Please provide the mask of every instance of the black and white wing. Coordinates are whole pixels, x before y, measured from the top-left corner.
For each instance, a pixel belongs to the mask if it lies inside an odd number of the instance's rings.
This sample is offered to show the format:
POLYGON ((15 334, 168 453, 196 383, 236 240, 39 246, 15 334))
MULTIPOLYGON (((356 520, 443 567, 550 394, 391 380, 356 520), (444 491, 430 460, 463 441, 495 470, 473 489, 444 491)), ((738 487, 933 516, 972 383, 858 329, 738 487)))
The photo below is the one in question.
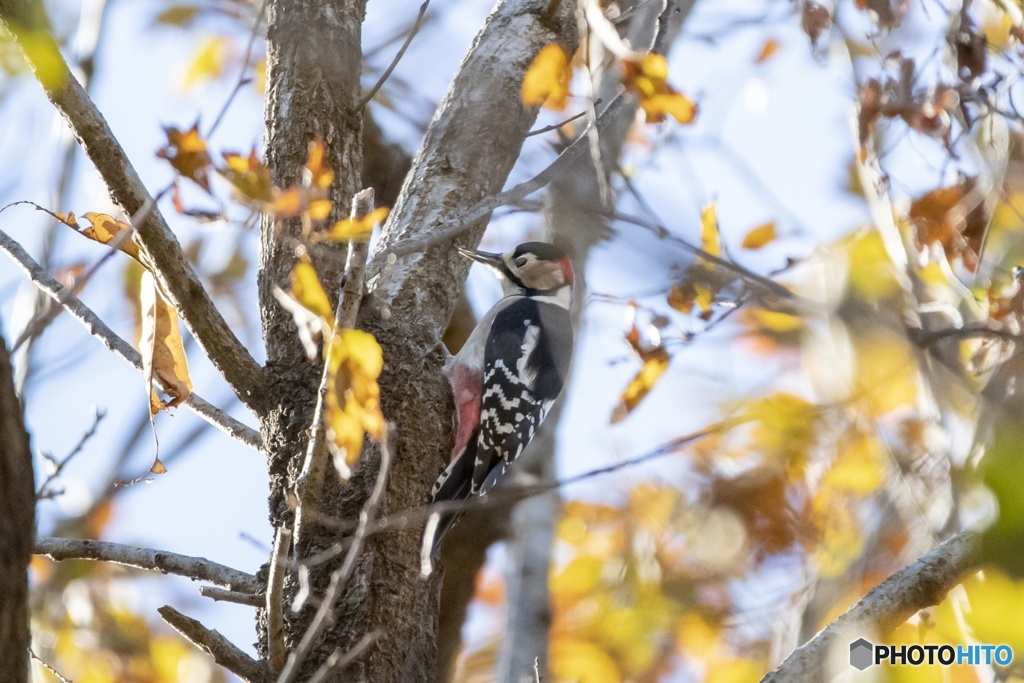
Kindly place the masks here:
POLYGON ((525 297, 504 309, 496 316, 486 343, 479 433, 475 450, 470 495, 484 494, 493 486, 533 437, 563 386, 571 358, 572 328, 568 310, 561 305, 525 297))

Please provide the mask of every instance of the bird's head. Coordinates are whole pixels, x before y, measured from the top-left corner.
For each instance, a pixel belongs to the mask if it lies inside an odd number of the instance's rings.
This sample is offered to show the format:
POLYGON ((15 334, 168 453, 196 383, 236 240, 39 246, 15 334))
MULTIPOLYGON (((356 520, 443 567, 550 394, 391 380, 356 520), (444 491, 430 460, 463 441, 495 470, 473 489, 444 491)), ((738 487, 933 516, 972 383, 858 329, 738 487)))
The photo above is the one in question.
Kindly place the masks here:
POLYGON ((563 289, 571 289, 574 279, 571 261, 563 251, 551 244, 542 242, 526 242, 505 253, 492 253, 459 248, 459 253, 496 271, 501 279, 505 293, 554 294, 563 289))

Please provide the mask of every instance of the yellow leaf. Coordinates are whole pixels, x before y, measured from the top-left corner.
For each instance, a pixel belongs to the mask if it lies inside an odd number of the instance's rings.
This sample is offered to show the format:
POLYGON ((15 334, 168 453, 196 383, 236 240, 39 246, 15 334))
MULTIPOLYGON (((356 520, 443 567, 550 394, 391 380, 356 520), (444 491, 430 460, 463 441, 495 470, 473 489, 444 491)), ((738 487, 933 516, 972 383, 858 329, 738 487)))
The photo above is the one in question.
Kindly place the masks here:
POLYGON ((151 399, 151 410, 153 414, 159 410, 178 405, 191 394, 192 386, 176 311, 162 296, 151 273, 147 270, 143 275, 140 292, 143 314, 142 332, 140 346, 147 386, 151 399), (166 402, 157 398, 152 385, 154 379, 158 380, 170 400, 166 402))
MULTIPOLYGON (((713 201, 703 208, 701 215, 701 248, 707 253, 717 257, 721 257, 721 242, 717 218, 717 214, 715 202, 713 201)), ((713 264, 705 263, 710 267, 714 268, 713 264)))
POLYGON ((44 31, 19 31, 19 42, 41 85, 48 91, 59 90, 65 86, 68 72, 58 48, 48 33, 44 31))
POLYGON ((299 303, 326 321, 333 321, 334 315, 330 300, 319 280, 316 271, 308 261, 300 261, 294 268, 291 275, 292 294, 299 303))
POLYGON ((694 290, 696 295, 694 300, 704 313, 710 313, 713 301, 715 292, 705 284, 699 282, 694 284, 694 290))
POLYGON ((744 658, 736 658, 730 657, 716 660, 709 669, 708 676, 704 679, 704 683, 749 683, 760 680, 766 672, 766 668, 764 664, 755 660, 744 658))
POLYGON ((577 681, 581 683, 620 683, 624 679, 614 659, 602 648, 593 642, 569 637, 558 637, 551 640, 549 659, 551 672, 554 678, 559 681, 577 681))
POLYGON ((183 79, 184 86, 190 88, 202 81, 216 79, 222 75, 230 53, 231 42, 224 36, 214 36, 205 40, 200 46, 193 60, 186 70, 183 79))
POLYGON ((362 449, 364 431, 376 440, 384 436, 385 422, 380 407, 380 389, 377 381, 383 366, 382 350, 373 336, 360 330, 346 329, 333 336, 325 351, 328 370, 328 389, 325 399, 325 423, 339 473, 346 480, 362 449))
POLYGON ((167 469, 163 462, 158 458, 154 460, 149 473, 158 475, 166 473, 167 469))
POLYGON ((803 327, 803 319, 798 316, 786 313, 759 308, 749 308, 749 313, 763 329, 777 333, 784 333, 796 331, 803 327))
POLYGON ((332 208, 332 202, 325 199, 316 199, 311 201, 307 210, 311 219, 315 221, 321 221, 327 218, 332 208))
POLYGON ((633 380, 627 386, 623 393, 619 404, 613 411, 611 418, 612 423, 621 421, 628 416, 651 390, 667 368, 670 360, 668 353, 661 347, 646 353, 647 357, 641 369, 633 380))
POLYGON ((873 494, 884 482, 885 449, 874 434, 859 433, 843 445, 843 449, 836 458, 831 467, 822 478, 822 486, 863 497, 873 494))
POLYGON ((848 251, 850 285, 856 294, 865 299, 873 301, 883 299, 899 290, 891 260, 890 260, 880 233, 873 230, 855 237, 848 251))
POLYGON ((550 582, 550 589, 555 595, 554 599, 562 606, 568 606, 596 589, 604 569, 604 558, 591 555, 579 555, 574 557, 563 567, 555 572, 550 582))
POLYGON ((821 489, 812 502, 815 518, 822 525, 820 541, 814 552, 814 558, 823 577, 832 578, 840 576, 854 560, 860 556, 864 542, 864 535, 856 517, 845 500, 829 489, 821 489))
POLYGON ((524 77, 521 92, 522 101, 528 107, 542 105, 549 109, 561 111, 566 108, 569 95, 569 83, 572 77, 572 69, 569 57, 560 45, 552 43, 544 47, 537 55, 524 77))
MULTIPOLYGON (((91 227, 80 230, 81 234, 102 244, 108 244, 115 240, 121 232, 132 229, 127 225, 105 214, 93 212, 87 212, 82 216, 91 223, 91 227)), ((139 248, 132 235, 121 240, 117 248, 141 263, 142 262, 139 248)))
POLYGON ((170 7, 166 9, 157 16, 155 20, 158 23, 170 26, 185 27, 191 24, 201 11, 200 7, 192 5, 178 4, 170 7))
POLYGON ((655 94, 642 99, 641 106, 645 113, 648 122, 660 122, 668 115, 674 117, 680 124, 688 124, 694 121, 698 112, 698 107, 694 102, 681 93, 673 92, 655 94))
POLYGON ((267 81, 267 63, 266 59, 261 59, 256 64, 254 68, 253 83, 254 88, 258 94, 265 94, 267 81))
POLYGON ((198 124, 194 124, 192 128, 184 132, 172 127, 165 127, 165 133, 168 141, 166 146, 157 151, 157 156, 167 160, 178 173, 194 182, 209 193, 208 167, 211 163, 211 159, 207 151, 207 147, 198 130, 198 124))
POLYGON ((774 222, 769 222, 752 229, 745 237, 741 245, 743 249, 752 250, 760 249, 772 241, 776 238, 776 230, 774 222))
POLYGON ((854 398, 863 398, 876 415, 887 413, 903 406, 912 405, 917 401, 918 389, 918 379, 916 362, 906 343, 895 335, 875 331, 855 337, 856 363, 854 398))
POLYGON ((389 213, 389 209, 385 207, 380 207, 364 217, 355 220, 348 218, 338 222, 326 232, 315 236, 318 241, 339 242, 356 241, 363 242, 369 240, 373 228, 384 221, 389 213))
POLYGON ((696 104, 675 90, 667 83, 668 71, 667 61, 662 55, 648 53, 639 61, 627 59, 623 61, 623 85, 639 97, 641 108, 645 111, 647 122, 654 123, 663 121, 667 115, 671 115, 681 124, 691 123, 696 117, 698 109, 696 104))

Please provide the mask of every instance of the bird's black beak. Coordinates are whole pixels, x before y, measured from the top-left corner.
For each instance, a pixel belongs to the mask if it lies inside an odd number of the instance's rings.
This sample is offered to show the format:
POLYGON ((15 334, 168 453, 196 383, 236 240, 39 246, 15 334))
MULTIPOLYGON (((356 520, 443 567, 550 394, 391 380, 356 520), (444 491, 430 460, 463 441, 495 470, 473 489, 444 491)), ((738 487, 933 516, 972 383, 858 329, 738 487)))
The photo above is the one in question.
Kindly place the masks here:
POLYGON ((503 260, 501 254, 479 251, 468 250, 461 248, 456 248, 460 254, 465 257, 496 269, 503 270, 505 265, 503 260))

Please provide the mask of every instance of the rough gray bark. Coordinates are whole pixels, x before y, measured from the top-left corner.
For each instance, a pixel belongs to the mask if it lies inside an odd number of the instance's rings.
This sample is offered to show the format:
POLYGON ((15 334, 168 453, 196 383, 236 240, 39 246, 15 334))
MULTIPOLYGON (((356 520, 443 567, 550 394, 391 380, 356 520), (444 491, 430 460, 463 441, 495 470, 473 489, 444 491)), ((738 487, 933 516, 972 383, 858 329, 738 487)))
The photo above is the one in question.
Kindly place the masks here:
MULTIPOLYGON (((520 100, 521 79, 538 51, 545 45, 559 40, 571 51, 575 49, 574 3, 545 0, 502 0, 489 17, 439 107, 387 224, 369 271, 368 295, 362 306, 361 327, 373 333, 384 349, 385 367, 380 380, 384 415, 397 423, 397 453, 380 515, 384 516, 426 503, 432 482, 443 467, 452 443, 450 392, 440 370, 442 360, 438 342, 455 305, 469 266, 447 243, 389 261, 385 250, 403 240, 429 234, 432 227, 452 218, 464 207, 501 191, 537 112, 525 110, 520 100)), ((439 580, 436 574, 425 581, 419 574, 419 530, 410 530, 373 537, 344 595, 331 636, 336 647, 353 648, 367 633, 380 632, 381 636, 348 672, 348 680, 405 681, 433 680, 435 665, 435 644, 439 580)), ((367 452, 356 476, 342 491, 334 514, 354 519, 365 503, 378 458, 367 452)), ((486 224, 484 219, 459 239, 457 244, 469 247, 478 241, 486 224)))
POLYGON ((28 600, 28 568, 33 544, 35 517, 35 497, 31 450, 22 417, 22 407, 15 393, 12 369, 5 340, 0 336, 0 668, 4 679, 13 683, 29 680, 29 659, 28 650, 30 642, 28 600))
MULTIPOLYGON (((325 146, 324 162, 335 174, 327 194, 334 205, 327 224, 346 218, 352 197, 362 186, 362 116, 355 106, 360 97, 361 30, 366 0, 270 0, 268 7, 268 87, 265 109, 267 162, 274 183, 283 188, 300 183, 310 144, 319 139, 325 146)), ((267 404, 259 417, 271 480, 270 517, 274 528, 291 527, 293 519, 285 499, 305 453, 321 372, 321 363, 308 361, 298 340, 292 318, 271 295, 275 285, 287 290, 302 230, 301 218, 279 221, 264 217, 258 283, 267 359, 265 374, 267 404)), ((345 248, 319 247, 311 250, 310 257, 333 304, 337 302, 345 260, 345 248)), ((297 614, 285 609, 285 645, 290 650, 302 638, 313 612, 308 608, 297 614)), ((303 678, 308 677, 335 648, 327 645, 312 652, 302 666, 303 678)), ((330 562, 310 572, 314 594, 323 595, 333 566, 330 562)), ((295 554, 302 557, 332 543, 335 535, 321 529, 316 545, 297 548, 295 554)), ((266 635, 262 617, 259 626, 261 652, 266 652, 266 635)), ((293 576, 286 584, 286 598, 295 592, 293 576)), ((330 478, 326 487, 339 488, 337 478, 330 478)), ((332 493, 320 497, 327 502, 332 493)))

